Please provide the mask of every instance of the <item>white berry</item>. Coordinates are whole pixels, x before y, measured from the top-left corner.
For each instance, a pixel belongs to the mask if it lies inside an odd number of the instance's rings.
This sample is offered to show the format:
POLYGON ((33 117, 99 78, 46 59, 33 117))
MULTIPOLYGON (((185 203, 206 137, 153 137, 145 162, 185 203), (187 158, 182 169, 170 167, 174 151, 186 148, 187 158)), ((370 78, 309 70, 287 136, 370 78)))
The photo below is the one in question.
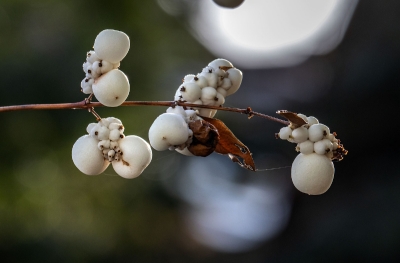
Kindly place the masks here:
POLYGON ((286 127, 281 128, 279 133, 278 134, 280 139, 285 140, 289 139, 289 138, 292 134, 292 129, 290 127, 286 126, 286 127))
POLYGON ((146 141, 139 137, 133 135, 129 135, 119 141, 119 148, 123 154, 120 156, 121 160, 112 162, 112 166, 117 174, 124 178, 130 179, 138 177, 143 171, 150 163, 152 158, 152 152, 150 146, 146 141))
POLYGON ((97 175, 101 173, 108 167, 109 163, 108 161, 105 161, 101 151, 98 148, 98 140, 88 135, 84 135, 77 140, 73 146, 72 151, 72 159, 76 167, 83 173, 89 175, 97 175))
POLYGON ((305 141, 300 143, 299 142, 298 147, 297 145, 299 151, 304 154, 309 154, 313 153, 314 149, 314 143, 308 140, 305 141))
POLYGON ((296 143, 300 143, 306 141, 308 137, 308 129, 302 126, 293 130, 291 136, 294 142, 296 143))
POLYGON ((314 143, 314 149, 315 153, 320 154, 325 154, 333 150, 333 145, 331 141, 327 139, 323 139, 323 140, 318 141, 314 143))
POLYGON ((121 71, 117 69, 113 69, 100 77, 96 80, 92 86, 93 91, 95 96, 99 102, 106 106, 111 107, 116 107, 120 105, 125 101, 129 94, 130 88, 128 79, 125 74, 121 71))
POLYGON ((164 113, 157 117, 151 126, 149 130, 149 140, 152 147, 158 151, 162 151, 167 149, 171 146, 178 146, 184 143, 188 140, 189 134, 189 129, 187 124, 185 120, 181 115, 170 113, 164 113))
POLYGON ((94 45, 94 49, 98 57, 109 62, 113 63, 117 63, 121 61, 125 57, 129 50, 130 44, 129 37, 123 32, 115 30, 107 29, 99 33, 96 38, 94 45))
POLYGON ((334 167, 332 162, 327 156, 314 153, 308 154, 304 154, 300 153, 295 159, 292 165, 291 174, 292 180, 295 187, 300 191, 307 194, 312 195, 317 195, 325 193, 330 187, 332 183, 334 176, 334 167))
POLYGON ((316 142, 323 139, 326 136, 330 134, 330 130, 329 129, 326 125, 318 123, 318 124, 311 125, 308 130, 309 136, 309 140, 315 142, 316 142))

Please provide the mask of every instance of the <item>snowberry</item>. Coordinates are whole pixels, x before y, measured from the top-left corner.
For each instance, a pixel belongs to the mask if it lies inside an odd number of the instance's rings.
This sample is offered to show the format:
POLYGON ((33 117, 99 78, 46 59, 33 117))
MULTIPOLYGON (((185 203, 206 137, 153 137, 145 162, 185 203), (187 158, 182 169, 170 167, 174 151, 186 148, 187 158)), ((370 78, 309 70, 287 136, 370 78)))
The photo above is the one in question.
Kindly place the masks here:
POLYGON ((322 140, 324 137, 330 134, 330 130, 329 129, 326 125, 318 123, 319 124, 314 124, 310 126, 308 130, 309 136, 309 140, 315 142, 322 140))
POLYGON ((188 139, 189 135, 189 129, 187 123, 181 115, 170 113, 164 113, 157 117, 151 126, 149 130, 149 140, 152 147, 158 151, 162 151, 167 149, 171 146, 178 146, 185 143, 188 139))
POLYGON ((108 140, 110 132, 110 131, 107 127, 103 126, 101 126, 100 128, 99 126, 98 132, 97 139, 102 140, 108 140))
POLYGON ((89 175, 97 175, 101 173, 108 167, 109 163, 108 161, 104 160, 102 153, 98 148, 98 140, 88 135, 84 135, 77 140, 73 146, 72 151, 72 158, 73 162, 78 169, 83 173, 89 175))
POLYGON ((120 121, 118 118, 113 117, 109 117, 105 119, 111 124, 112 123, 117 123, 122 125, 121 119, 120 121))
POLYGON ((116 30, 106 29, 99 33, 96 38, 94 45, 94 49, 98 57, 104 60, 108 61, 112 63, 117 63, 121 61, 125 57, 129 50, 130 44, 129 37, 125 33, 116 30))
POLYGON ((110 147, 108 148, 113 149, 117 149, 119 145, 118 142, 114 141, 110 141, 110 147))
POLYGON ((92 86, 92 85, 94 82, 95 81, 91 78, 86 78, 86 77, 81 81, 81 85, 82 91, 84 94, 89 94, 93 93, 92 86))
POLYGON ((96 124, 98 123, 91 123, 87 126, 86 131, 89 133, 91 133, 91 130, 98 125, 96 124))
POLYGON ((226 90, 230 89, 232 87, 232 83, 230 79, 228 78, 224 78, 220 87, 226 90))
POLYGON ((200 86, 195 83, 191 82, 193 83, 185 83, 181 85, 179 89, 182 96, 185 101, 191 102, 197 100, 201 97, 202 91, 200 87, 200 86))
POLYGON ((320 123, 319 122, 318 119, 312 116, 308 116, 310 117, 307 117, 307 122, 309 126, 316 124, 320 123))
POLYGON ((306 141, 308 137, 308 129, 302 126, 298 128, 297 128, 292 131, 291 137, 295 143, 300 143, 306 141))
POLYGON ((222 94, 217 92, 215 98, 214 97, 215 102, 215 106, 219 106, 224 104, 225 102, 225 98, 222 94))
POLYGON ((194 77, 192 81, 198 85, 201 87, 199 88, 203 88, 209 85, 208 84, 207 78, 203 77, 205 76, 196 75, 198 76, 194 77))
POLYGON ((218 76, 213 68, 208 66, 209 67, 205 67, 200 74, 197 75, 204 77, 207 81, 208 86, 216 88, 217 86, 218 76))
POLYGON ((206 87, 201 90, 201 100, 202 100, 204 105, 210 105, 203 102, 207 101, 211 101, 213 102, 217 94, 217 92, 215 88, 211 87, 206 87))
POLYGON ((304 154, 309 154, 313 153, 314 149, 314 143, 308 140, 307 140, 303 142, 302 142, 297 145, 298 151, 299 151, 304 154))
POLYGON ((103 75, 96 80, 92 86, 93 92, 98 101, 104 105, 110 107, 115 107, 121 105, 125 101, 129 94, 130 88, 128 79, 125 74, 121 71, 117 69, 114 69, 103 75))
POLYGON ((219 69, 221 67, 225 67, 232 68, 233 66, 233 64, 227 60, 222 58, 217 58, 219 59, 216 59, 209 63, 208 66, 213 67, 215 69, 219 69))
POLYGON ((331 141, 327 139, 323 139, 323 140, 318 141, 314 143, 314 149, 315 153, 320 154, 325 154, 333 150, 333 145, 331 141))
POLYGON ((118 131, 123 132, 124 130, 124 126, 122 124, 116 123, 110 123, 108 127, 110 130, 120 130, 118 131))
POLYGON ((228 78, 230 79, 232 86, 227 91, 227 96, 231 95, 236 92, 239 88, 241 84, 243 76, 241 71, 236 68, 232 68, 228 70, 227 71, 228 75, 229 73, 228 78))
POLYGON ((122 134, 121 133, 118 129, 114 129, 110 131, 109 134, 109 139, 112 141, 118 141, 121 137, 122 134))
POLYGON ((292 130, 291 128, 286 126, 286 127, 281 128, 279 133, 278 134, 279 138, 285 140, 289 139, 289 138, 292 134, 292 130))
POLYGON ((183 82, 185 83, 192 82, 194 79, 195 75, 193 74, 189 74, 187 75, 183 78, 183 82))
POLYGON ((112 166, 117 174, 124 178, 130 179, 138 177, 143 171, 150 163, 152 158, 152 152, 150 146, 146 141, 139 137, 133 135, 129 135, 119 141, 119 147, 123 155, 118 158, 122 159, 118 161, 116 160, 112 162, 112 166))
POLYGON ((327 156, 314 153, 306 154, 300 153, 295 159, 292 165, 291 174, 292 180, 295 187, 300 191, 307 194, 312 195, 317 195, 325 193, 330 187, 332 183, 334 176, 334 167, 332 162, 327 156))
POLYGON ((98 148, 101 150, 105 149, 109 149, 110 147, 110 140, 101 140, 98 144, 98 148))
POLYGON ((86 59, 88 63, 92 64, 96 61, 100 60, 100 59, 96 53, 95 51, 89 51, 87 54, 87 59, 86 59))

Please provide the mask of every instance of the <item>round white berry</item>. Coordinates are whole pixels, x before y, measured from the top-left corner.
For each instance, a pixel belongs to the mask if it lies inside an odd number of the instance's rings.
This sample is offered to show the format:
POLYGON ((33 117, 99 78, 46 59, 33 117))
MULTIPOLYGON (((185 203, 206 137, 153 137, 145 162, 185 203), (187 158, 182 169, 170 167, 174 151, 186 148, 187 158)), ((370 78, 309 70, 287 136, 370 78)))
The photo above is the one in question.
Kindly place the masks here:
POLYGON ((98 125, 96 124, 98 123, 91 123, 87 126, 86 131, 89 133, 91 133, 91 130, 98 125))
POLYGON ((164 113, 157 117, 151 126, 149 130, 149 140, 152 147, 158 151, 162 151, 167 149, 171 146, 176 146, 180 145, 184 143, 188 140, 189 134, 189 129, 187 123, 181 115, 170 113, 164 113))
POLYGON ((306 141, 308 138, 308 129, 302 126, 297 128, 292 131, 292 138, 295 143, 300 143, 306 141))
POLYGON ((98 134, 97 138, 100 140, 108 140, 109 138, 110 131, 107 127, 103 126, 101 126, 98 130, 98 134))
POLYGON ((106 118, 107 121, 111 124, 111 123, 115 123, 122 124, 121 120, 117 119, 119 118, 111 117, 106 118))
POLYGON ((323 139, 326 136, 330 134, 330 130, 329 129, 326 125, 318 123, 319 124, 314 124, 310 126, 308 130, 309 136, 309 140, 315 142, 316 142, 323 139))
POLYGON ((305 141, 298 144, 299 151, 304 154, 309 154, 313 153, 314 149, 314 143, 308 140, 305 141))
POLYGON ((219 106, 224 104, 225 102, 225 98, 222 94, 217 92, 215 98, 214 97, 215 102, 215 106, 219 106))
POLYGON ((194 76, 193 82, 200 86, 200 88, 204 88, 204 87, 208 86, 208 82, 206 78, 204 76, 198 75, 195 78, 194 76))
POLYGON ((125 33, 116 30, 106 29, 99 33, 96 38, 94 45, 94 49, 98 57, 104 60, 108 61, 112 63, 117 63, 121 61, 125 57, 129 50, 130 44, 129 37, 125 33))
POLYGON ((117 174, 124 178, 130 179, 138 177, 143 171, 150 163, 152 158, 152 152, 149 144, 139 136, 129 135, 119 141, 120 147, 122 155, 120 155, 121 161, 113 161, 112 164, 114 169, 117 174))
POLYGON ((216 89, 212 87, 206 87, 201 90, 201 100, 203 101, 203 104, 207 105, 209 105, 204 103, 206 101, 210 101, 208 100, 214 101, 215 97, 216 97, 217 93, 216 89))
POLYGON ((232 87, 232 83, 230 79, 228 78, 224 78, 222 81, 222 83, 220 87, 221 88, 225 89, 226 90, 230 89, 232 87))
POLYGON ((208 66, 213 67, 215 69, 219 69, 221 67, 228 67, 232 68, 233 66, 233 64, 227 60, 222 58, 217 58, 219 59, 216 59, 209 63, 208 66))
POLYGON ((334 167, 332 162, 327 156, 314 153, 308 154, 304 154, 300 153, 295 159, 292 165, 291 176, 293 183, 298 190, 304 193, 311 195, 317 195, 325 193, 330 187, 332 183, 334 176, 334 167))
POLYGON ((189 74, 187 75, 183 78, 183 82, 185 83, 192 82, 194 79, 195 75, 193 74, 189 74))
POLYGON ((285 140, 289 139, 289 138, 292 134, 292 129, 290 127, 286 126, 287 127, 282 127, 279 132, 278 134, 280 139, 285 140))
POLYGON ((109 163, 108 161, 104 160, 102 153, 98 148, 98 140, 88 135, 84 135, 77 140, 73 146, 72 151, 72 158, 73 162, 78 169, 83 173, 89 175, 97 175, 101 173, 108 167, 109 163))
POLYGON ((201 88, 196 83, 190 82, 192 83, 185 83, 181 85, 179 90, 184 100, 190 102, 198 100, 201 96, 202 92, 201 88))
POLYGON ((117 129, 114 129, 110 131, 109 134, 109 140, 114 141, 118 141, 121 137, 122 136, 121 132, 117 129))
POLYGON ((87 54, 87 62, 91 64, 92 64, 96 61, 99 61, 100 59, 96 53, 95 51, 89 51, 87 54))
POLYGON ((318 141, 314 143, 314 149, 315 153, 320 154, 325 154, 333 150, 333 145, 331 141, 327 139, 323 139, 323 140, 318 141))
POLYGON ((231 95, 236 92, 239 88, 241 84, 243 76, 242 72, 236 68, 232 68, 227 71, 228 75, 229 73, 228 78, 230 79, 232 86, 227 91, 227 96, 231 95))
POLYGON ((320 123, 319 122, 318 119, 312 116, 308 116, 310 117, 307 117, 307 122, 309 126, 316 124, 320 123))
POLYGON ((100 150, 109 149, 110 147, 110 140, 102 140, 98 143, 98 147, 100 150))
POLYGON ((110 107, 116 107, 120 105, 125 101, 129 94, 130 88, 128 79, 125 74, 121 71, 117 69, 113 69, 100 77, 96 80, 92 86, 93 92, 98 101, 104 105, 110 107))
POLYGON ((219 78, 218 74, 216 74, 214 69, 211 67, 205 67, 199 75, 198 73, 198 76, 202 76, 207 79, 208 86, 216 88, 217 86, 218 76, 219 78))

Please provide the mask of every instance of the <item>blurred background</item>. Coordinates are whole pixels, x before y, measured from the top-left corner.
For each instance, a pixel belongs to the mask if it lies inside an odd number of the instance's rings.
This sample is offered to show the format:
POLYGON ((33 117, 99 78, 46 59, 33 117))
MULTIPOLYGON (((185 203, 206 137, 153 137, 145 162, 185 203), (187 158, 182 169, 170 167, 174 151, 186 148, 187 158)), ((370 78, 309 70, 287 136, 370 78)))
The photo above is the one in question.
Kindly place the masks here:
MULTIPOLYGON (((206 158, 182 156, 174 152, 153 152, 153 161, 139 178, 132 180, 121 179, 111 168, 101 175, 92 177, 81 174, 71 161, 71 145, 85 133, 87 124, 96 120, 84 110, 36 111, 5 112, 0 114, 2 143, 0 149, 0 251, 2 262, 304 262, 341 262, 345 261, 394 262, 400 259, 400 172, 396 125, 400 94, 400 2, 395 0, 380 1, 330 0, 247 0, 236 9, 224 9, 211 1, 169 0, 140 1, 120 0, 108 1, 0 0, 0 105, 70 102, 82 101, 85 96, 80 91, 80 82, 84 76, 81 66, 98 33, 107 28, 122 30, 130 36, 131 50, 120 65, 132 84, 128 100, 171 100, 185 74, 196 74, 213 59, 223 57, 233 62, 244 74, 241 90, 227 99, 225 106, 246 108, 272 115, 278 110, 283 109, 315 116, 338 134, 349 154, 343 161, 335 164, 335 178, 329 191, 320 196, 308 196, 297 191, 291 181, 289 168, 253 173, 239 167, 224 156, 213 154, 206 158)), ((243 143, 250 148, 259 169, 290 166, 296 155, 293 144, 275 139, 274 135, 282 126, 278 124, 233 113, 218 112, 216 117, 223 120, 243 143)), ((148 140, 147 131, 154 119, 167 109, 160 107, 98 108, 101 117, 115 116, 124 122, 126 135, 135 134, 148 140)))

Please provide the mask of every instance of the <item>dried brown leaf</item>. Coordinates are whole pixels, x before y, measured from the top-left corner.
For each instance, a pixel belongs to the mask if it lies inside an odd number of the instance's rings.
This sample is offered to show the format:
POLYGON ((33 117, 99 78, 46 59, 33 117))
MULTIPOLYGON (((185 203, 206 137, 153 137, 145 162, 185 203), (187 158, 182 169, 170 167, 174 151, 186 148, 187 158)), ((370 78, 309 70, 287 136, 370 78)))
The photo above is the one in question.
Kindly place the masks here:
POLYGON ((305 124, 307 124, 307 122, 303 119, 297 115, 297 113, 292 112, 285 110, 278 110, 276 113, 287 119, 291 124, 290 126, 294 129, 300 127, 305 124))
POLYGON ((232 132, 221 120, 215 119, 213 118, 201 117, 206 121, 210 123, 215 126, 218 131, 219 135, 219 141, 215 148, 215 152, 226 155, 234 162, 238 163, 242 167, 252 171, 256 170, 253 158, 252 159, 252 154, 246 145, 243 144, 232 132))
POLYGON ((188 148, 189 151, 196 156, 200 156, 205 157, 214 152, 219 140, 219 134, 217 129, 213 125, 206 121, 202 120, 196 120, 196 121, 189 123, 189 128, 192 130, 193 134, 192 142, 188 148))

